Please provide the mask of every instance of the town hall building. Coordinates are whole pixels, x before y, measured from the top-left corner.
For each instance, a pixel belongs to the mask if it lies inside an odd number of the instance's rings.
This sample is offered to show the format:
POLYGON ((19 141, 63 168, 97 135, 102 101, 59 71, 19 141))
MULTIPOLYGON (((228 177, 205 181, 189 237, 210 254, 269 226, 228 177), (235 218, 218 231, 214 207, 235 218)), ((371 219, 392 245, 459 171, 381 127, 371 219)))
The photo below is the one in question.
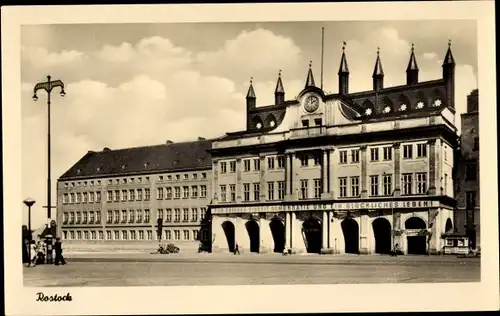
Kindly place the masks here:
POLYGON ((412 45, 406 72, 406 85, 385 87, 381 57, 378 51, 373 74, 373 87, 370 91, 349 92, 349 69, 344 46, 338 73, 339 85, 337 94, 327 94, 315 84, 313 72, 309 66, 303 89, 295 100, 286 100, 281 73, 277 80, 274 105, 257 106, 257 95, 251 81, 246 98, 246 127, 244 131, 230 133, 212 141, 210 152, 212 167, 210 217, 209 233, 212 251, 232 252, 236 246, 243 252, 281 252, 285 249, 298 253, 348 253, 361 254, 388 253, 397 246, 406 254, 436 254, 444 247, 443 233, 453 230, 455 200, 452 174, 458 135, 455 120, 454 83, 455 62, 449 44, 442 65, 442 79, 419 82, 419 69, 412 45))

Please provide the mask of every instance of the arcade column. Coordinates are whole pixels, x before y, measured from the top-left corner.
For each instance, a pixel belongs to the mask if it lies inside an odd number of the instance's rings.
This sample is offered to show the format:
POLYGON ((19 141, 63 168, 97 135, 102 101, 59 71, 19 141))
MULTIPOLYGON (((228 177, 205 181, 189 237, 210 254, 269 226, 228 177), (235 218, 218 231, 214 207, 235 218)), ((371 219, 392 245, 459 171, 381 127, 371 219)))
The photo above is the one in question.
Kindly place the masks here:
POLYGON ((328 217, 329 212, 327 211, 323 211, 322 218, 322 249, 326 249, 330 248, 329 245, 329 215, 328 217))
POLYGON ((286 212, 285 215, 285 248, 287 249, 291 248, 291 243, 290 245, 291 237, 291 227, 290 212, 286 212))
POLYGON ((369 254, 370 252, 370 243, 369 245, 370 235, 373 233, 369 221, 369 217, 367 213, 362 211, 360 213, 359 222, 360 230, 360 234, 359 238, 360 238, 359 250, 360 254, 369 254))
POLYGON ((228 251, 227 241, 225 235, 222 225, 225 219, 218 215, 213 215, 212 218, 212 224, 211 222, 212 228, 212 235, 211 237, 213 241, 212 246, 212 252, 215 252, 228 251))
POLYGON ((259 253, 262 253, 273 252, 274 246, 274 242, 270 226, 270 222, 265 215, 266 214, 260 214, 259 224, 260 232, 260 242, 259 253))
POLYGON ((430 231, 430 236, 428 236, 428 251, 429 255, 433 255, 438 253, 441 248, 440 243, 441 239, 441 235, 443 231, 442 225, 440 225, 441 220, 440 216, 440 212, 438 208, 431 208, 428 212, 428 228, 430 231))

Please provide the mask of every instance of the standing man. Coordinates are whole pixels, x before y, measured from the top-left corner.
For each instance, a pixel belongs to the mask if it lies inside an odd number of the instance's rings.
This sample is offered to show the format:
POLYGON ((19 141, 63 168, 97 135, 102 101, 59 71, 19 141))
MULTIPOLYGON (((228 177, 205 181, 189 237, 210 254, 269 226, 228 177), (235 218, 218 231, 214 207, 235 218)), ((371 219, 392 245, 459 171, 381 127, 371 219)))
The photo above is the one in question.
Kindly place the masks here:
POLYGON ((55 251, 55 265, 59 265, 59 263, 60 261, 62 265, 66 264, 66 263, 62 255, 62 242, 61 242, 59 237, 57 237, 56 240, 54 247, 55 251))

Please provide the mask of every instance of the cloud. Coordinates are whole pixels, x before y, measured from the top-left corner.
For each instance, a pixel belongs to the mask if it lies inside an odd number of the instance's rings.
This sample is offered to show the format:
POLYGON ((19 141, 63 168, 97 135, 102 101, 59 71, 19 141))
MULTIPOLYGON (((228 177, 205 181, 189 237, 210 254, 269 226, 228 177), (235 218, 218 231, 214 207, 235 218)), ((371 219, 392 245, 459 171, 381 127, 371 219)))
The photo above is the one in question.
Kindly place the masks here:
POLYGON ((433 52, 428 52, 430 53, 423 53, 422 56, 424 59, 430 60, 435 59, 439 56, 437 54, 433 52))

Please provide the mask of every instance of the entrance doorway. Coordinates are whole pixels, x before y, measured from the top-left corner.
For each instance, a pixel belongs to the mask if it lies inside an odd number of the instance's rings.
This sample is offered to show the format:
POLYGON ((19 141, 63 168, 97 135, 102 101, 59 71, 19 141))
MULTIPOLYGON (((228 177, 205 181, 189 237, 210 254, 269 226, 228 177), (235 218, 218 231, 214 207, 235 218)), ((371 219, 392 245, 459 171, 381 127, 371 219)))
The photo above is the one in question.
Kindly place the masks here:
POLYGON ((445 225, 445 233, 452 232, 453 230, 453 226, 452 222, 450 218, 448 218, 445 225))
POLYGON ((228 245, 229 252, 234 252, 235 248, 235 227, 233 223, 229 221, 226 221, 222 223, 222 227, 224 231, 228 245))
POLYGON ((391 225, 387 219, 383 218, 378 218, 373 221, 372 225, 374 234, 375 242, 375 253, 382 254, 389 254, 392 248, 391 235, 391 225))
MULTIPOLYGON (((407 250, 408 254, 416 254, 420 255, 427 254, 427 243, 426 241, 427 237, 418 235, 419 236, 407 236, 407 250)), ((417 217, 411 217, 405 221, 405 229, 410 230, 419 230, 426 229, 426 224, 421 218, 417 217)))
POLYGON ((250 242, 250 252, 254 252, 259 253, 260 241, 259 226, 257 222, 253 220, 249 220, 245 225, 246 228, 249 236, 250 242))
POLYGON ((345 253, 359 254, 359 226, 357 222, 353 219, 346 219, 342 221, 341 226, 343 232, 345 244, 345 253))
POLYGON ((274 242, 274 247, 273 251, 278 253, 282 253, 284 249, 285 245, 285 228, 283 222, 280 220, 275 218, 270 221, 270 227, 272 235, 274 242))
POLYGON ((319 220, 312 218, 308 218, 310 219, 305 220, 302 226, 303 231, 306 244, 306 248, 308 253, 320 253, 322 246, 322 225, 319 220))

